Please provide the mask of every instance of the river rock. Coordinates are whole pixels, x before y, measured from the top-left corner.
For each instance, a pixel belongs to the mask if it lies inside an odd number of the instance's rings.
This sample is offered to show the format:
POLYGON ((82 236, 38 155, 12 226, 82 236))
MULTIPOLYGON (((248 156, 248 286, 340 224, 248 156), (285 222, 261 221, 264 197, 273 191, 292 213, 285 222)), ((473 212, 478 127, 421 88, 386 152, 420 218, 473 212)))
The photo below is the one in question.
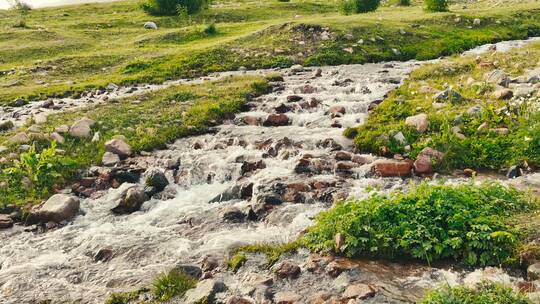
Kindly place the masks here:
POLYGON ((150 22, 145 22, 143 26, 146 29, 150 29, 157 30, 158 28, 157 24, 155 22, 149 21, 150 22))
POLYGON ((305 68, 301 65, 297 65, 299 64, 291 66, 291 69, 290 67, 291 72, 296 73, 302 72, 304 69, 305 68))
POLYGON ((247 297, 242 297, 234 295, 227 299, 225 303, 228 304, 255 304, 255 300, 252 299, 247 297))
POLYGON ((303 97, 296 95, 290 95, 288 96, 287 97, 287 102, 297 102, 303 100, 303 97))
POLYGON ((427 114, 423 113, 420 114, 412 116, 406 118, 405 125, 408 126, 414 127, 418 132, 422 133, 426 132, 429 126, 429 122, 427 114))
POLYGON ((283 202, 282 198, 277 194, 273 193, 263 193, 257 197, 255 203, 252 204, 251 208, 254 213, 258 216, 262 215, 275 206, 278 205, 282 204, 283 202))
POLYGON ((277 292, 274 296, 274 303, 279 304, 299 304, 302 298, 301 296, 293 292, 287 291, 280 291, 282 292, 277 292))
POLYGON ((198 283, 196 287, 187 291, 181 303, 188 304, 210 303, 214 303, 216 294, 226 290, 226 287, 224 283, 220 281, 212 279, 206 279, 198 283))
POLYGON ((28 135, 24 133, 21 132, 14 135, 7 140, 7 143, 11 145, 21 144, 25 144, 30 142, 30 139, 28 135))
POLYGON ((274 271, 277 276, 278 277, 284 279, 284 278, 295 279, 300 275, 301 270, 299 266, 294 262, 290 260, 285 260, 274 267, 274 271))
POLYGON ((221 213, 221 218, 226 222, 236 223, 240 223, 244 221, 246 218, 246 214, 239 209, 239 208, 232 206, 227 206, 221 213))
POLYGON ((266 119, 263 124, 263 125, 269 127, 271 126, 275 127, 280 126, 285 126, 289 124, 289 118, 284 114, 270 114, 266 119))
POLYGON ((442 162, 445 154, 429 147, 427 147, 421 151, 417 157, 416 161, 414 163, 414 168, 416 173, 421 174, 428 174, 433 173, 434 166, 438 165, 442 162))
POLYGON ((73 196, 64 194, 56 194, 51 197, 37 210, 30 213, 29 218, 29 222, 39 222, 44 223, 52 221, 53 222, 59 223, 63 221, 68 221, 74 218, 78 214, 80 207, 80 203, 79 199, 73 196))
POLYGON ((130 187, 125 193, 123 197, 119 202, 117 206, 110 210, 115 214, 128 214, 139 210, 143 203, 149 199, 145 192, 141 189, 137 187, 130 187))
POLYGON ((506 178, 513 179, 519 177, 523 175, 522 169, 518 166, 513 166, 509 168, 506 175, 508 177, 506 178))
POLYGON ((501 89, 499 89, 495 91, 492 95, 493 98, 500 100, 507 100, 512 98, 513 96, 513 91, 509 89, 505 88, 501 89))
POLYGON ((161 192, 169 183, 169 182, 165 175, 160 169, 156 168, 149 168, 145 173, 145 185, 150 187, 154 187, 157 192, 161 192))
POLYGON ((175 266, 174 270, 184 273, 193 278, 198 280, 202 277, 203 273, 201 267, 195 264, 182 264, 175 266))
POLYGON ((531 265, 527 268, 527 279, 530 281, 539 280, 540 278, 540 262, 538 262, 531 265))
POLYGON ((91 133, 91 127, 94 123, 94 121, 87 118, 83 118, 73 123, 69 130, 69 134, 72 136, 82 138, 86 138, 90 137, 91 133))
POLYGON ((363 300, 372 297, 376 294, 376 289, 373 287, 367 284, 359 283, 355 283, 353 284, 348 286, 342 296, 342 298, 347 299, 359 299, 363 300))
POLYGON ((113 166, 120 162, 120 159, 118 155, 110 152, 105 152, 102 158, 102 164, 105 166, 113 166))
POLYGON ((409 160, 404 160, 402 161, 390 159, 381 159, 383 160, 378 160, 373 163, 373 170, 376 175, 383 177, 407 177, 411 175, 411 171, 413 167, 413 162, 409 160))
POLYGON ((132 154, 130 145, 125 142, 124 140, 120 139, 113 139, 111 140, 110 140, 105 143, 105 147, 106 151, 113 153, 118 155, 121 159, 126 158, 132 154))
POLYGON ((11 228, 13 225, 13 221, 9 216, 4 214, 0 214, 0 229, 4 229, 11 228))

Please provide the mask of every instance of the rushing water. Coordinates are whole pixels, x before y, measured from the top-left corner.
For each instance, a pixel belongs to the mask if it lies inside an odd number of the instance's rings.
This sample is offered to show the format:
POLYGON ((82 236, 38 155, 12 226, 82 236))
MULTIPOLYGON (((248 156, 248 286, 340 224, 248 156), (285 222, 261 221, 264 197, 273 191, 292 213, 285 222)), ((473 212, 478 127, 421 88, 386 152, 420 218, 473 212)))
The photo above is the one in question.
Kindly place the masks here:
MULTIPOLYGON (((210 254, 223 257, 231 247, 243 244, 262 242, 285 242, 291 240, 312 223, 313 216, 329 205, 323 201, 313 197, 306 203, 286 203, 273 210, 264 220, 239 223, 225 223, 219 215, 231 205, 244 210, 252 202, 239 199, 216 203, 208 203, 215 197, 239 182, 253 181, 256 198, 258 190, 278 181, 286 183, 326 181, 337 184, 332 193, 342 192, 343 196, 360 198, 366 194, 367 186, 377 186, 383 189, 401 187, 401 179, 379 179, 366 176, 369 165, 355 165, 345 177, 332 168, 312 177, 295 173, 294 168, 304 155, 309 154, 335 169, 335 146, 354 154, 353 143, 342 136, 343 128, 364 123, 369 104, 382 98, 403 81, 420 62, 396 62, 384 64, 353 65, 322 68, 322 77, 313 77, 313 69, 297 73, 285 71, 285 81, 282 89, 256 99, 251 110, 238 115, 217 128, 216 133, 180 139, 164 150, 154 152, 151 156, 139 156, 135 161, 142 163, 161 164, 168 160, 180 159, 180 170, 175 173, 163 167, 172 183, 166 191, 171 194, 169 199, 153 199, 145 203, 141 211, 122 216, 113 215, 110 211, 120 196, 132 184, 122 184, 120 188, 107 190, 99 198, 82 200, 83 215, 78 216, 71 225, 44 233, 25 232, 21 225, 0 232, 0 303, 35 303, 40 300, 51 299, 53 303, 62 302, 102 303, 105 296, 110 292, 129 289, 146 284, 158 273, 180 263, 199 261, 204 256, 210 254), (287 104, 291 107, 286 114, 291 122, 289 126, 269 127, 242 124, 244 117, 264 119, 282 104, 287 104), (259 161, 265 162, 265 167, 247 175, 240 173, 242 162, 259 161), (96 262, 93 257, 99 249, 110 249, 115 253, 109 262, 96 262), (331 106, 344 106, 344 115, 331 115, 329 111, 331 106), (304 100, 294 103, 287 103, 287 95, 300 95, 304 100), (313 98, 321 102, 308 106, 300 104, 313 98), (268 153, 270 147, 276 148, 275 153, 268 153), (335 142, 328 146, 328 139, 335 142)), ((366 276, 385 272, 395 290, 427 287, 441 281, 459 281, 475 275, 462 276, 447 270, 422 270, 399 280, 394 280, 392 271, 376 265, 370 268, 366 266, 366 276)), ((368 155, 361 155, 366 159, 374 159, 368 155)), ((505 274, 497 274, 506 281, 505 274)))

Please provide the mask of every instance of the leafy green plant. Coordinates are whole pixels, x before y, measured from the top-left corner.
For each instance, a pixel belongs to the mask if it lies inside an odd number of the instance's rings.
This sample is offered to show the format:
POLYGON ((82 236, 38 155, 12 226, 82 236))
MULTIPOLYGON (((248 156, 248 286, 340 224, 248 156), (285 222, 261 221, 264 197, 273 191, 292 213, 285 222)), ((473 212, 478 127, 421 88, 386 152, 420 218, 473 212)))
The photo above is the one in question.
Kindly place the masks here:
POLYGON ((27 27, 26 19, 31 10, 31 6, 26 3, 20 0, 9 0, 8 2, 10 5, 11 9, 17 11, 19 14, 19 18, 18 22, 14 25, 14 27, 25 28, 27 27))
POLYGON ((244 253, 261 253, 266 255, 267 262, 267 266, 269 268, 275 264, 283 254, 290 253, 296 251, 300 247, 301 243, 300 241, 294 241, 289 243, 277 244, 263 243, 257 244, 253 244, 240 247, 235 250, 235 256, 240 255, 238 254, 244 255, 244 253))
POLYGON ((374 11, 378 8, 380 4, 380 0, 342 0, 340 4, 340 8, 341 12, 347 15, 351 14, 364 13, 374 11))
POLYGON ((497 183, 484 183, 478 186, 471 183, 452 186, 422 184, 414 185, 406 192, 398 191, 385 196, 376 194, 365 200, 344 202, 318 216, 315 225, 308 230, 303 240, 306 246, 316 251, 334 250, 334 237, 338 232, 345 237, 345 247, 339 248, 349 257, 370 256, 390 258, 401 257, 411 257, 431 261, 451 258, 472 265, 498 265, 509 262, 513 258, 520 243, 520 234, 509 221, 510 216, 537 208, 537 202, 513 188, 507 188, 497 183))
POLYGON ((425 2, 426 10, 430 12, 445 12, 449 10, 449 5, 448 0, 425 0, 425 2))
POLYGON ((205 34, 210 35, 214 35, 218 33, 218 31, 214 22, 213 22, 208 25, 207 25, 203 31, 205 34))
POLYGON ((183 14, 192 15, 198 13, 203 10, 207 8, 210 3, 206 0, 148 0, 142 4, 143 10, 152 15, 161 16, 166 16, 185 15, 183 14))
POLYGON ((515 291, 511 288, 503 285, 491 282, 482 282, 471 288, 462 286, 454 287, 445 286, 430 292, 418 303, 423 304, 492 304, 532 304, 532 302, 524 295, 515 291))
POLYGON ((168 272, 163 273, 156 278, 153 284, 153 293, 156 298, 160 301, 167 301, 176 296, 183 296, 187 290, 195 287, 197 282, 194 278, 181 271, 174 269, 168 272))

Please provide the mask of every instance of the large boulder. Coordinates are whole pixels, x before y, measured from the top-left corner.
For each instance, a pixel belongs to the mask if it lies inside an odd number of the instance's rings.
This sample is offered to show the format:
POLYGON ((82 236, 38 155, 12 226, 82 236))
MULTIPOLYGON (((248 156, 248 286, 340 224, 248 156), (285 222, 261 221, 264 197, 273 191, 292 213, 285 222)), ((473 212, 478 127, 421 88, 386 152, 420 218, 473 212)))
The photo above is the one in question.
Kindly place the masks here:
POLYGON ((429 126, 429 122, 427 114, 423 113, 420 114, 412 116, 406 118, 405 125, 413 127, 419 132, 422 133, 426 132, 429 126))
POLYGON ((106 151, 113 153, 118 155, 121 159, 126 158, 132 154, 131 148, 129 144, 127 144, 124 140, 120 139, 113 139, 111 140, 110 140, 105 143, 105 147, 106 151))
POLYGON ((390 159, 381 159, 383 160, 378 160, 373 163, 373 170, 376 175, 383 177, 407 177, 411 175, 411 171, 413 167, 413 162, 409 160, 402 161, 390 159))
POLYGON ((212 279, 206 279, 198 283, 196 287, 187 291, 183 299, 182 303, 187 304, 212 303, 214 303, 216 294, 226 290, 226 287, 224 283, 220 281, 212 279))
POLYGON ((37 210, 30 213, 29 218, 29 222, 39 222, 43 223, 50 222, 54 222, 59 223, 63 221, 68 221, 72 219, 79 213, 80 207, 80 203, 79 199, 73 196, 64 194, 56 194, 51 197, 37 210))
POLYGON ((137 187, 132 187, 128 189, 120 200, 117 206, 111 209, 112 212, 116 214, 128 214, 139 210, 143 203, 149 199, 146 193, 141 189, 137 187))

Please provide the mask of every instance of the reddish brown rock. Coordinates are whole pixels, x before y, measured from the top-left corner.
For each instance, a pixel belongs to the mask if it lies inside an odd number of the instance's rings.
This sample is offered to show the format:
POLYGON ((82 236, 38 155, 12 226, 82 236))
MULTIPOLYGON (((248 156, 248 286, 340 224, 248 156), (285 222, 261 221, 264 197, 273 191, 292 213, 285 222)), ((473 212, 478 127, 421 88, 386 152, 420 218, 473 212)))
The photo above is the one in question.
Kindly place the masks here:
POLYGON ((291 96, 287 96, 287 101, 290 102, 295 102, 300 101, 304 98, 303 97, 296 95, 289 95, 291 96))
POLYGON ((242 122, 247 125, 254 126, 259 126, 260 124, 260 120, 258 118, 251 116, 246 116, 242 118, 242 122))
POLYGON ((276 274, 279 278, 287 278, 294 279, 298 277, 301 271, 300 267, 294 262, 289 260, 285 260, 276 266, 274 270, 276 274))
POLYGON ((355 283, 353 284, 348 286, 342 296, 344 300, 345 299, 359 299, 364 300, 374 296, 376 293, 376 288, 370 285, 361 283, 355 283))
POLYGON ((346 109, 342 106, 333 106, 329 108, 329 113, 335 116, 340 114, 343 115, 346 113, 346 109))
POLYGON ((275 127, 280 126, 284 126, 289 125, 289 117, 284 114, 272 114, 268 116, 263 124, 265 126, 269 127, 273 126, 275 127))
POLYGON ((400 161, 388 159, 383 159, 377 161, 373 163, 373 171, 378 175, 382 177, 407 177, 411 175, 411 171, 413 167, 413 162, 409 160, 400 161))

